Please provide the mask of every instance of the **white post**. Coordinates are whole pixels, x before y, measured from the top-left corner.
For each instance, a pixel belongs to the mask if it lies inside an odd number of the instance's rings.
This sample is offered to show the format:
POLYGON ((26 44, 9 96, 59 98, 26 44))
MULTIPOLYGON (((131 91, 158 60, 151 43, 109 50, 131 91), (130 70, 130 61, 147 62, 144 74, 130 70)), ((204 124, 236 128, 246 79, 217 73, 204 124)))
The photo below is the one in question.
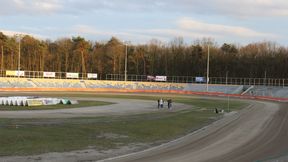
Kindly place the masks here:
POLYGON ((229 71, 226 71, 226 88, 227 102, 227 111, 230 112, 230 94, 228 94, 228 75, 229 71))
POLYGON ((208 44, 208 50, 207 63, 207 72, 206 85, 206 90, 208 93, 209 89, 209 63, 210 51, 210 47, 208 44))
POLYGON ((228 83, 228 72, 230 71, 226 71, 226 87, 228 83))
POLYGON ((267 71, 265 69, 264 80, 264 86, 266 86, 266 81, 267 75, 267 71))
POLYGON ((230 96, 228 94, 228 112, 230 112, 230 96))

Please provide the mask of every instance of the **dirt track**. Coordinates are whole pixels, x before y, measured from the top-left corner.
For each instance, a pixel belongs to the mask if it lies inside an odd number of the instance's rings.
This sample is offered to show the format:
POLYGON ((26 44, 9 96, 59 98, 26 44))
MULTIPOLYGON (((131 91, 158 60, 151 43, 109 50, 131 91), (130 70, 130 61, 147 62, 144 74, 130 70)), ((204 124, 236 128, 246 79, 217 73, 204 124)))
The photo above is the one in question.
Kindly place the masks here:
POLYGON ((231 115, 201 130, 180 139, 161 146, 140 152, 120 157, 103 160, 101 161, 110 162, 127 162, 131 161, 144 162, 149 162, 153 161, 158 162, 201 162, 199 161, 224 162, 230 161, 233 162, 239 162, 254 161, 277 155, 288 149, 288 143, 286 142, 288 129, 288 110, 285 108, 288 104, 281 104, 265 102, 256 102, 253 106, 237 114, 231 115))
MULTIPOLYGON (((93 117, 97 116, 118 115, 127 115, 145 113, 149 112, 158 111, 156 107, 157 107, 157 101, 142 100, 116 99, 108 98, 110 99, 104 98, 96 98, 98 99, 88 98, 90 99, 75 97, 77 98, 69 97, 78 100, 88 100, 103 101, 115 103, 116 104, 104 106, 99 106, 79 108, 64 109, 48 110, 16 111, 0 111, 0 118, 60 118, 83 117, 93 117)), ((176 107, 171 111, 178 111, 189 106, 178 103, 174 103, 172 107, 176 107)))
MULTIPOLYGON (((140 152, 100 161, 107 162, 127 162, 131 161, 144 162, 196 162, 201 161, 222 162, 231 161, 235 162, 254 161, 277 155, 288 150, 288 144, 286 141, 288 129, 288 115, 287 104, 283 104, 267 102, 256 101, 252 106, 243 110, 238 113, 232 113, 227 115, 222 119, 198 131, 179 139, 163 145, 140 152)), ((15 112, 1 112, 0 117, 8 117, 33 118, 39 115, 47 118, 85 116, 93 115, 124 114, 130 114, 155 111, 155 103, 151 101, 135 100, 128 100, 114 99, 100 99, 103 101, 118 102, 113 106, 104 106, 96 108, 94 107, 68 110, 70 112, 59 110, 49 110, 37 112, 35 116, 29 116, 27 111, 15 112)), ((49 154, 27 157, 10 157, 0 158, 0 161, 56 161, 62 162, 88 160, 86 156, 89 156, 89 161, 93 160, 93 156, 96 156, 93 151, 88 153, 69 153, 49 154)), ((185 106, 180 104, 179 107, 185 106)))

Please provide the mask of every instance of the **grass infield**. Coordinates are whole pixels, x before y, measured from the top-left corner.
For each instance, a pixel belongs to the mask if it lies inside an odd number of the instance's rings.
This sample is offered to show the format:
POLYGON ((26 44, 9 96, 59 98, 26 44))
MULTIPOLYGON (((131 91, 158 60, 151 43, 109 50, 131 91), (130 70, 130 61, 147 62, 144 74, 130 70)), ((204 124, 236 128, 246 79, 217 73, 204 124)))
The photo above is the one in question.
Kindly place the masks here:
MULTIPOLYGON (((105 150, 137 143, 147 143, 150 145, 156 145, 180 137, 204 126, 222 116, 214 113, 215 106, 224 108, 227 104, 227 100, 221 100, 194 98, 189 98, 181 96, 174 96, 173 101, 191 105, 191 108, 181 111, 176 112, 162 111, 146 114, 123 116, 95 117, 83 118, 57 119, 0 119, 0 156, 19 155, 26 155, 39 154, 49 152, 61 152, 84 149, 90 149, 105 150)), ((242 108, 249 105, 245 102, 230 100, 230 109, 234 110, 242 108)), ((160 96, 135 96, 131 97, 130 95, 112 96, 109 97, 144 99, 155 99, 160 96)), ((95 97, 95 95, 90 95, 90 97, 95 97)), ((98 97, 107 97, 101 95, 98 97)), ((82 95, 78 97, 86 97, 82 95)), ((172 96, 166 96, 168 98, 172 96)))

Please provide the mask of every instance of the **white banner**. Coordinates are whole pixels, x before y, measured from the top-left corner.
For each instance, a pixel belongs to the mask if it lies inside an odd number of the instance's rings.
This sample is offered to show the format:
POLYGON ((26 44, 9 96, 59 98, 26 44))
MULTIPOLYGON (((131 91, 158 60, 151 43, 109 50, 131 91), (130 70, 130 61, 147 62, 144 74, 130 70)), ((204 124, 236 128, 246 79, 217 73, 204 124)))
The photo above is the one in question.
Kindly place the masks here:
POLYGON ((156 80, 155 79, 155 77, 150 75, 148 75, 147 78, 147 80, 152 81, 156 80))
POLYGON ((16 71, 16 76, 25 76, 25 72, 23 71, 16 71))
POLYGON ((33 99, 29 99, 27 100, 28 106, 39 106, 43 105, 43 104, 42 100, 33 99))
POLYGON ((206 79, 203 77, 196 77, 195 80, 197 83, 202 83, 206 82, 206 79))
POLYGON ((66 73, 66 78, 79 78, 79 73, 66 73))
POLYGON ((7 76, 25 76, 25 72, 23 71, 15 71, 7 70, 6 73, 7 76))
POLYGON ((167 76, 156 76, 155 79, 155 81, 167 81, 167 76))
POLYGON ((89 78, 97 79, 97 76, 99 76, 95 73, 88 73, 87 76, 89 78))
POLYGON ((55 72, 43 72, 43 77, 48 77, 55 78, 55 72))
POLYGON ((7 70, 6 72, 6 76, 16 76, 16 71, 7 70))

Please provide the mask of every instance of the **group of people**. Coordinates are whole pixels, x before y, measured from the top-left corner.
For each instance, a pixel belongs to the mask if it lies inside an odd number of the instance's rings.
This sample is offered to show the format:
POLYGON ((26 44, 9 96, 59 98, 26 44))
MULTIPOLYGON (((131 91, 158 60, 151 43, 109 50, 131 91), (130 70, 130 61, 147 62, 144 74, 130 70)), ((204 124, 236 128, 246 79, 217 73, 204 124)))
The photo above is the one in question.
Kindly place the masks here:
MULTIPOLYGON (((164 101, 162 98, 157 100, 158 104, 158 110, 160 108, 164 108, 164 101)), ((167 108, 170 109, 172 108, 172 99, 168 99, 167 102, 167 108)))
POLYGON ((221 109, 215 108, 215 112, 216 114, 220 113, 224 113, 224 109, 221 109))

